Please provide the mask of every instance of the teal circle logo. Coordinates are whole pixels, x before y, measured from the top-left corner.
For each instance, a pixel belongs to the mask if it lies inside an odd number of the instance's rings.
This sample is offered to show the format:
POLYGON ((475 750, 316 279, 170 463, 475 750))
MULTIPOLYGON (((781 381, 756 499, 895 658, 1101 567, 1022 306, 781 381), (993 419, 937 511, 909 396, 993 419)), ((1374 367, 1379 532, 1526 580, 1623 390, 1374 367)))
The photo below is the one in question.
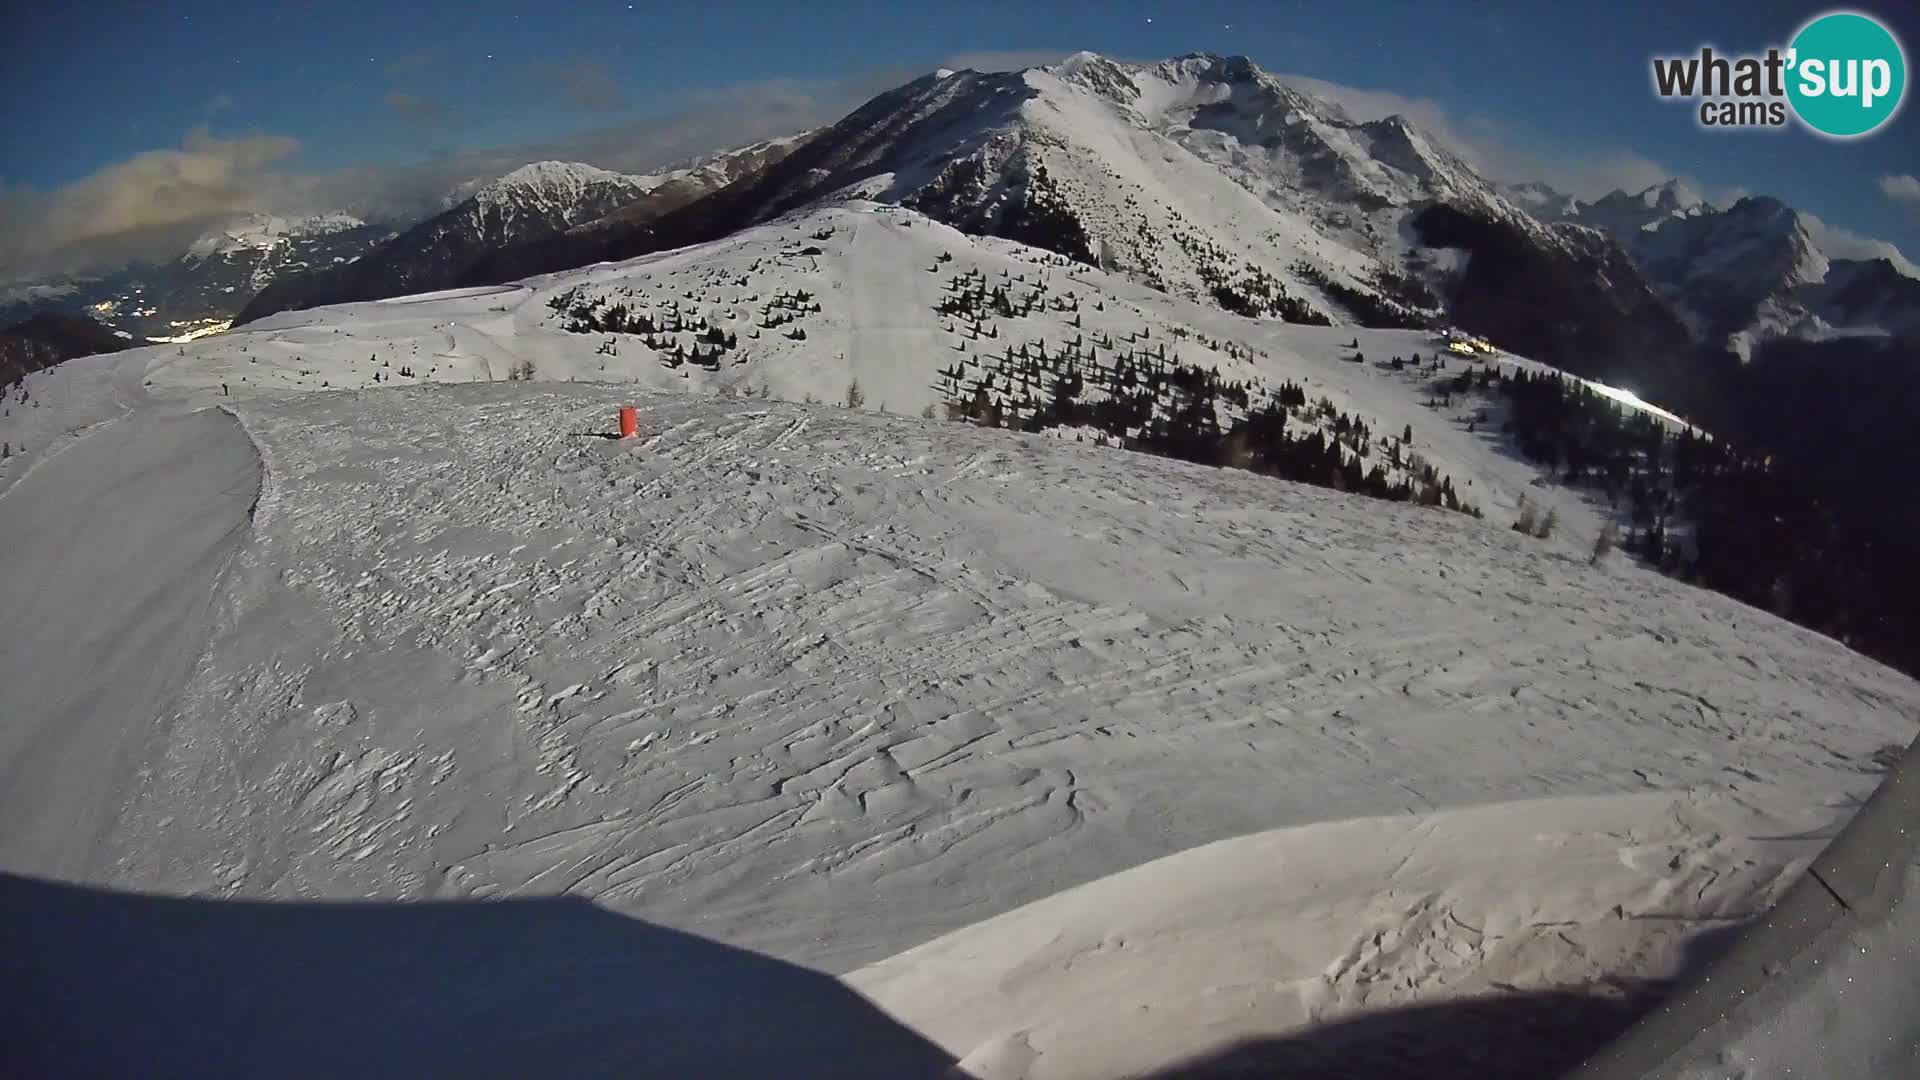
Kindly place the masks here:
POLYGON ((1888 122, 1900 108, 1906 87, 1906 59, 1900 43, 1886 27, 1872 17, 1852 12, 1836 12, 1817 17, 1803 27, 1790 43, 1787 97, 1800 120, 1819 134, 1844 139, 1866 135, 1888 122))

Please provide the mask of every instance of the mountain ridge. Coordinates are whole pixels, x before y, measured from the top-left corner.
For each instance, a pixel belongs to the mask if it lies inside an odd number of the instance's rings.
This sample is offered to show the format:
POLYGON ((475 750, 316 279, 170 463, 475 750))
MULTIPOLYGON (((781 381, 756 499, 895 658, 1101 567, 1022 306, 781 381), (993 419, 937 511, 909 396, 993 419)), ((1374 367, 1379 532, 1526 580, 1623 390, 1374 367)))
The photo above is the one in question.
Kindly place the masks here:
MULTIPOLYGON (((1470 320, 1466 328, 1504 334, 1531 320, 1524 339, 1579 348, 1597 336, 1551 332, 1548 311, 1570 307, 1604 319, 1642 308, 1649 289, 1625 259, 1597 251, 1608 243, 1602 233, 1570 235, 1533 216, 1405 116, 1360 123, 1338 106, 1267 73, 1247 58, 1196 52, 1153 63, 1127 63, 1083 51, 1055 64, 1009 72, 941 70, 878 95, 780 161, 672 214, 627 228, 516 245, 482 259, 460 285, 492 284, 704 242, 816 203, 865 198, 910 207, 970 233, 1005 237, 1126 273, 1154 288, 1248 314, 1305 322, 1424 327, 1448 320, 1451 307, 1484 314, 1498 297, 1455 294, 1484 287, 1485 276, 1464 273, 1474 241, 1494 242, 1486 232, 1457 233, 1448 248, 1424 243, 1413 219, 1430 206, 1449 203, 1508 236, 1489 251, 1517 242, 1540 252, 1547 280, 1569 288, 1603 264, 1619 281, 1596 279, 1618 298, 1587 306, 1559 294, 1541 311, 1470 320)), ((1663 355, 1688 351, 1692 343, 1663 319, 1650 335, 1663 355)))
POLYGON ((1868 333, 1907 336, 1920 333, 1920 280, 1886 259, 1849 259, 1828 254, 1806 216, 1777 197, 1745 194, 1721 206, 1707 201, 1677 178, 1630 194, 1618 189, 1591 203, 1559 196, 1544 185, 1536 185, 1542 219, 1592 226, 1607 232, 1618 241, 1699 343, 1749 360, 1760 343, 1777 338, 1819 339, 1838 333, 1868 333))
MULTIPOLYGON (((816 203, 863 197, 914 208, 971 233, 1005 237, 1130 274, 1153 287, 1250 315, 1335 324, 1427 326, 1450 322, 1578 371, 1654 386, 1703 349, 1747 357, 1754 342, 1781 335, 1907 327, 1907 303, 1871 295, 1891 278, 1849 270, 1844 289, 1823 287, 1826 260, 1800 222, 1768 227, 1763 203, 1714 204, 1681 178, 1582 202, 1542 184, 1497 184, 1478 173, 1461 154, 1401 114, 1361 122, 1341 106, 1242 57, 1200 52, 1136 63, 1082 51, 1051 64, 1004 72, 942 69, 879 94, 834 125, 734 154, 730 169, 673 192, 658 177, 630 178, 654 189, 604 213, 547 217, 528 229, 463 228, 455 257, 388 251, 385 260, 281 281, 249 303, 239 322, 288 308, 507 281, 714 239, 816 203)), ((538 162, 508 176, 547 184, 559 206, 615 174, 538 162)), ((502 192, 502 215, 538 216, 502 192)))
POLYGON ((758 163, 791 147, 789 143, 773 140, 711 156, 684 168, 646 176, 617 173, 579 162, 541 161, 523 165, 478 187, 453 207, 408 229, 353 263, 274 281, 252 298, 234 319, 237 326, 278 311, 381 298, 457 286, 493 251, 558 236, 578 227, 589 226, 652 199, 664 207, 680 206, 732 178, 730 161, 758 163))
POLYGON ((149 343, 120 335, 95 319, 49 311, 35 314, 27 319, 0 329, 0 387, 8 387, 23 380, 28 374, 56 366, 64 361, 84 356, 119 351, 149 343))
POLYGON ((18 321, 43 311, 90 317, 137 338, 180 339, 223 330, 261 287, 286 274, 352 261, 394 234, 389 228, 339 211, 308 215, 240 214, 209 228, 175 256, 157 263, 137 263, 109 272, 44 280, 13 287, 0 303, 0 321, 18 321))

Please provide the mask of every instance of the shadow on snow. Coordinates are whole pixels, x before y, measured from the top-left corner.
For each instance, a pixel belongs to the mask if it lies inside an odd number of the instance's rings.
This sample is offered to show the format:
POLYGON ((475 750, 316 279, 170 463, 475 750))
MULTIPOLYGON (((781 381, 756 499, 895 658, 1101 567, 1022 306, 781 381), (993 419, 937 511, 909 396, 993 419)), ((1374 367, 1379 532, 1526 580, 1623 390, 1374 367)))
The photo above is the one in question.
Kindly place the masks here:
POLYGON ((1230 1078, 1288 1080, 1551 1080, 1575 1069, 1668 997, 1674 988, 1697 976, 1739 936, 1741 927, 1727 926, 1701 933, 1687 945, 1678 979, 1620 982, 1603 989, 1575 989, 1503 993, 1385 1009, 1275 1036, 1251 1039, 1216 1050, 1150 1075, 1152 1080, 1224 1080, 1230 1078))
POLYGON ((953 1059, 828 975, 609 912, 582 899, 565 897, 472 902, 267 902, 175 898, 116 892, 0 874, 0 924, 7 928, 0 1006, 9 1034, 0 1041, 0 1072, 12 1077, 137 1076, 251 1077, 274 1076, 941 1076, 953 1059))

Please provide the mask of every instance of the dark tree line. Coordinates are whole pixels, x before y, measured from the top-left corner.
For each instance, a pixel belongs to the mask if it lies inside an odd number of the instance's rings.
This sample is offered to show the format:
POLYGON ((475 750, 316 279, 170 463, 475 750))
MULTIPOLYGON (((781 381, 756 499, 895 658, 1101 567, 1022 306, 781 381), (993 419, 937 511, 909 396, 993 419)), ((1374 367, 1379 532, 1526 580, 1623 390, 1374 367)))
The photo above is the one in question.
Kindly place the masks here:
MULTIPOLYGON (((1496 389, 1509 403, 1508 428, 1521 452, 1565 481, 1605 489, 1625 516, 1623 546, 1670 574, 1780 615, 1912 674, 1920 674, 1920 590, 1913 502, 1885 485, 1880 467, 1911 459, 1890 446, 1858 444, 1859 435, 1832 430, 1844 414, 1805 410, 1806 398, 1779 398, 1778 410, 1796 412, 1792 432, 1776 432, 1776 445, 1745 449, 1686 430, 1675 433, 1650 416, 1635 413, 1576 383, 1550 375, 1496 375, 1486 370, 1449 380, 1457 393, 1473 388, 1496 389)), ((1911 384, 1884 389, 1911 395, 1911 384)), ((1900 435, 1910 451, 1919 439, 1900 435)), ((1845 377, 1823 372, 1818 381, 1845 377)))
POLYGON ((1396 501, 1436 506, 1480 516, 1479 510, 1461 500, 1451 480, 1404 450, 1404 440, 1375 435, 1363 420, 1340 411, 1326 398, 1310 404, 1302 387, 1289 382, 1273 389, 1225 379, 1215 370, 1163 359, 1164 353, 1119 352, 1106 362, 1070 344, 1053 353, 1021 345, 978 366, 962 362, 942 372, 942 390, 952 414, 983 425, 1035 432, 1058 427, 1090 428, 1111 436, 1127 448, 1198 463, 1239 468, 1265 475, 1396 501), (1235 417, 1223 426, 1222 412, 1235 417))
POLYGON ((998 236, 1056 253, 1080 264, 1097 264, 1090 238, 1066 197, 1043 164, 1034 163, 1030 173, 1022 177, 1016 169, 1008 168, 999 178, 989 177, 983 163, 975 156, 954 161, 929 183, 901 203, 969 233, 998 236), (1004 200, 990 200, 985 197, 997 181, 1004 183, 1004 200))
MULTIPOLYGON (((716 372, 724 359, 739 348, 738 332, 723 327, 696 312, 680 309, 678 301, 668 300, 663 309, 651 312, 630 307, 621 299, 595 296, 580 285, 551 297, 546 305, 557 314, 563 331, 580 334, 634 335, 655 352, 662 366, 674 371, 689 364, 716 372), (682 341, 682 334, 691 335, 691 342, 682 341)), ((807 336, 798 321, 808 314, 822 311, 819 301, 808 290, 783 290, 760 303, 749 337, 758 338, 763 330, 785 327, 783 336, 802 341, 807 336)), ((600 355, 618 355, 618 342, 610 337, 595 350, 600 355)), ((633 299, 632 289, 622 289, 617 295, 633 299)), ((744 357, 734 356, 733 363, 744 363, 744 357)))
POLYGON ((1277 317, 1286 322, 1311 325, 1331 325, 1331 320, 1304 299, 1290 294, 1281 279, 1244 258, 1236 272, 1228 269, 1232 257, 1220 244, 1179 226, 1186 221, 1177 211, 1169 211, 1176 222, 1171 234, 1176 243, 1193 263, 1202 284, 1213 301, 1229 313, 1252 318, 1277 317))
POLYGON ((1438 299, 1415 279, 1383 272, 1378 273, 1374 283, 1380 294, 1358 289, 1332 278, 1310 263, 1303 260, 1293 266, 1293 271, 1345 306, 1365 326, 1372 328, 1398 328, 1427 329, 1437 324, 1438 299))

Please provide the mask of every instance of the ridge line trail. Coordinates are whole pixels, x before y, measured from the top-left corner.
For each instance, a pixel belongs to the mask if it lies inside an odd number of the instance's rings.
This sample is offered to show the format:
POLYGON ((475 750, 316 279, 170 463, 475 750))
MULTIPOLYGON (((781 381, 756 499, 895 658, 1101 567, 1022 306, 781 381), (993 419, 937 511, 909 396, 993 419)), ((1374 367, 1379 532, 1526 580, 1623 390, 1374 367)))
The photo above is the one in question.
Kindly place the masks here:
POLYGON ((928 284, 942 280, 925 272, 924 261, 933 256, 927 245, 897 234, 901 226, 872 213, 847 215, 852 234, 847 257, 829 264, 836 271, 844 266, 850 273, 836 274, 828 295, 820 297, 822 303, 832 303, 834 290, 845 293, 849 307, 846 359, 850 372, 866 376, 861 388, 871 409, 891 401, 894 411, 903 411, 900 403, 918 400, 929 391, 920 382, 925 366, 907 360, 908 356, 940 354, 949 349, 937 336, 930 313, 940 294, 928 284), (877 350, 892 356, 869 364, 868 357, 877 350))
POLYGON ((137 384, 144 364, 112 353, 113 362, 81 370, 105 376, 121 414, 88 427, 5 490, 0 506, 0 677, 0 869, 72 880, 96 880, 109 869, 108 836, 136 787, 148 752, 165 739, 171 705, 187 684, 213 629, 214 612, 231 559, 247 542, 252 507, 261 489, 261 462, 236 419, 218 410, 152 403, 137 384))
POLYGON ((1840 645, 1649 573, 1597 571, 1483 522, 1093 446, 836 408, 637 392, 630 386, 478 383, 277 399, 245 410, 273 470, 275 503, 248 550, 232 613, 183 699, 177 731, 121 837, 125 877, 170 889, 262 896, 496 897, 568 889, 634 915, 837 972, 1117 870, 1232 835, 1317 822, 1542 797, 1695 788, 1804 809, 1873 784, 1853 763, 1910 731, 1920 689, 1888 670, 1842 663, 1840 645), (572 438, 632 400, 656 436, 632 443, 572 438))

